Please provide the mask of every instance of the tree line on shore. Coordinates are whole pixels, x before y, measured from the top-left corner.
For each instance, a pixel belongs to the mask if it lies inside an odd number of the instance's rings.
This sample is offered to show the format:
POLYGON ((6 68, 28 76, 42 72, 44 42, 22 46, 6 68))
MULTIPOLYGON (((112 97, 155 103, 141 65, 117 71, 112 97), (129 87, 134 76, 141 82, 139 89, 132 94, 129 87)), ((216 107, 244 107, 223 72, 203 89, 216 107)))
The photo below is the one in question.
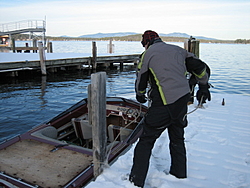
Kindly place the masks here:
MULTIPOLYGON (((47 39, 51 41, 94 41, 109 40, 111 39, 115 41, 141 41, 141 34, 135 34, 137 35, 132 35, 116 37, 94 38, 89 38, 71 37, 58 37, 46 36, 47 39)), ((228 40, 214 40, 196 39, 198 40, 202 43, 231 43, 244 44, 248 44, 250 43, 250 39, 246 39, 228 40)), ((171 37, 159 36, 161 37, 163 41, 170 42, 182 42, 189 38, 179 37, 171 37)), ((18 34, 11 37, 16 39, 14 40, 29 40, 29 37, 31 37, 27 34, 18 34)), ((42 37, 39 38, 42 39, 42 37)))

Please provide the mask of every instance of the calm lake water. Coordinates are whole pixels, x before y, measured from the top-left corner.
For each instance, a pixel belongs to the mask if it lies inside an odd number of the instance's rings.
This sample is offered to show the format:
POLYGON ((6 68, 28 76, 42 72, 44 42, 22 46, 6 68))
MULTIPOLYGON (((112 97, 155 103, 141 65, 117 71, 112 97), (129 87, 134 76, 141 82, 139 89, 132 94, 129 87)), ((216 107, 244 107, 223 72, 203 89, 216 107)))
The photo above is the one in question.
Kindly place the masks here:
MULTIPOLYGON (((83 98, 87 98, 87 87, 90 82, 90 75, 85 72, 77 71, 79 72, 71 72, 56 74, 50 74, 43 78, 38 75, 25 78, 9 78, 5 80, 0 80, 0 142, 17 134, 20 134, 43 122, 48 120, 77 102, 83 98)), ((250 45, 240 44, 202 44, 200 46, 200 58, 210 66, 212 72, 210 82, 215 87, 210 90, 213 93, 224 93, 231 94, 250 95, 250 45)), ((119 96, 134 95, 134 90, 135 70, 132 68, 127 68, 122 71, 118 70, 107 71, 107 96, 119 96)), ((58 42, 53 42, 53 53, 91 53, 92 49, 92 42, 84 41, 62 41, 58 42)), ((115 53, 125 53, 129 54, 140 53, 143 51, 140 42, 126 42, 114 41, 115 49, 115 53)), ((98 53, 107 53, 107 47, 108 41, 97 41, 98 53)), ((24 46, 24 42, 19 42, 16 46, 24 46)), ((179 46, 183 47, 183 43, 171 43, 179 46)))

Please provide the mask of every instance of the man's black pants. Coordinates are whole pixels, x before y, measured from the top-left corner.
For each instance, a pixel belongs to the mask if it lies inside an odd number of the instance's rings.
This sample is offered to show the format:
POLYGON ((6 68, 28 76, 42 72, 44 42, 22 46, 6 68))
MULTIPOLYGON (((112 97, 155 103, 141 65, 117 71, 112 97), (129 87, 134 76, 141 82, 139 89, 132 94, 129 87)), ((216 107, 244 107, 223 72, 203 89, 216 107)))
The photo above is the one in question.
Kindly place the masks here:
POLYGON ((130 175, 130 180, 134 182, 134 184, 138 186, 143 187, 146 178, 149 165, 150 156, 151 156, 152 149, 156 140, 162 133, 167 127, 170 141, 169 145, 171 160, 170 173, 178 178, 187 178, 186 161, 186 151, 184 141, 184 129, 187 125, 186 112, 187 114, 187 103, 191 95, 187 94, 179 99, 174 103, 169 105, 153 107, 155 106, 149 107, 148 113, 145 119, 143 126, 143 132, 135 148, 134 153, 133 164, 130 175))

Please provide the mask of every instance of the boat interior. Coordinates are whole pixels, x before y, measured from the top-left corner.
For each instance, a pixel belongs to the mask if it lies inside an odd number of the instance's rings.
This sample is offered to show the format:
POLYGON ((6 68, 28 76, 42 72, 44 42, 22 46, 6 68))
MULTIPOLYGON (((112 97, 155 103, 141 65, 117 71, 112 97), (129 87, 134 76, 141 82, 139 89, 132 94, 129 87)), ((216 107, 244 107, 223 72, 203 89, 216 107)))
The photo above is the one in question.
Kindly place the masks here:
MULTIPOLYGON (((37 185, 41 187, 66 187, 74 182, 74 177, 78 176, 86 171, 92 163, 92 126, 90 123, 90 118, 88 113, 87 104, 84 104, 72 109, 69 109, 47 123, 39 126, 22 135, 15 137, 12 142, 6 142, 4 147, 0 145, 0 166, 1 176, 7 175, 14 178, 37 185)), ((107 102, 106 108, 107 144, 107 150, 112 150, 112 148, 116 148, 111 155, 115 156, 122 152, 125 146, 129 146, 128 141, 141 120, 146 111, 146 107, 140 108, 134 104, 126 103, 120 99, 116 99, 118 100, 107 102)))
MULTIPOLYGON (((31 135, 39 138, 57 143, 63 145, 65 144, 83 147, 85 149, 92 149, 92 125, 88 122, 90 122, 89 118, 88 113, 75 117, 71 118, 71 120, 67 122, 63 125, 57 128, 52 124, 43 128, 33 132, 31 135)), ((107 104, 107 111, 106 109, 107 115, 106 119, 107 131, 107 145, 110 145, 110 143, 117 142, 125 141, 139 123, 144 112, 139 112, 139 110, 135 108, 135 109, 127 107, 122 107, 114 105, 107 104)))

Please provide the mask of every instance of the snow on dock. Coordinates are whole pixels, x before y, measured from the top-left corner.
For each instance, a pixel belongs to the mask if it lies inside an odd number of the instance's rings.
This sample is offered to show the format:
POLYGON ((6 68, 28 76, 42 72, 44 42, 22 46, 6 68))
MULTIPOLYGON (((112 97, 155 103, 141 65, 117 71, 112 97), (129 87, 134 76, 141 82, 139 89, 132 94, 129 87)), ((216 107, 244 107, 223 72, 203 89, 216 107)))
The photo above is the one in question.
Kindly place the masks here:
MULTIPOLYGON (((35 70, 39 69, 44 70, 52 68, 68 67, 77 66, 87 66, 96 69, 97 64, 103 64, 106 66, 111 66, 115 63, 120 63, 120 67, 121 66, 126 63, 130 63, 134 64, 137 58, 139 58, 139 54, 108 54, 110 53, 102 54, 98 54, 98 56, 93 57, 93 55, 89 53, 46 53, 44 58, 40 59, 39 53, 0 53, 0 72, 9 72, 25 70, 35 70)), ((77 68, 80 69, 80 67, 77 68)))
MULTIPOLYGON (((189 124, 185 131, 185 135, 188 163, 188 179, 178 179, 163 172, 168 172, 170 164, 170 159, 168 145, 169 144, 167 131, 166 130, 157 141, 153 150, 148 175, 146 180, 146 184, 144 188, 191 188, 209 188, 213 187, 220 188, 246 188, 250 187, 250 96, 223 94, 212 94, 212 100, 204 105, 205 109, 199 109, 188 116, 189 124), (222 98, 225 98, 225 106, 222 105, 222 98)), ((90 183, 86 188, 94 188, 98 187, 107 188, 134 188, 134 186, 126 179, 132 165, 133 152, 135 145, 125 154, 118 159, 111 167, 104 170, 103 174, 98 177, 95 182, 90 183)), ((197 104, 189 106, 189 111, 193 110, 197 104)))
MULTIPOLYGON (((39 55, 39 53, 0 53, 0 63, 11 62, 17 62, 24 61, 22 62, 29 61, 38 61, 40 60, 39 55)), ((87 54, 89 53, 46 53, 46 60, 60 59, 73 58, 87 57, 91 57, 92 55, 91 53, 87 54)))
MULTIPOLYGON (((0 63, 15 62, 36 61, 40 61, 39 54, 40 53, 0 53, 0 63)), ((87 58, 92 57, 92 54, 90 53, 46 53, 46 60, 66 59, 73 58, 87 58)), ((116 54, 104 53, 102 54, 98 54, 98 57, 105 57, 122 56, 129 56, 134 54, 116 54)), ((139 54, 135 54, 136 56, 139 54)))

